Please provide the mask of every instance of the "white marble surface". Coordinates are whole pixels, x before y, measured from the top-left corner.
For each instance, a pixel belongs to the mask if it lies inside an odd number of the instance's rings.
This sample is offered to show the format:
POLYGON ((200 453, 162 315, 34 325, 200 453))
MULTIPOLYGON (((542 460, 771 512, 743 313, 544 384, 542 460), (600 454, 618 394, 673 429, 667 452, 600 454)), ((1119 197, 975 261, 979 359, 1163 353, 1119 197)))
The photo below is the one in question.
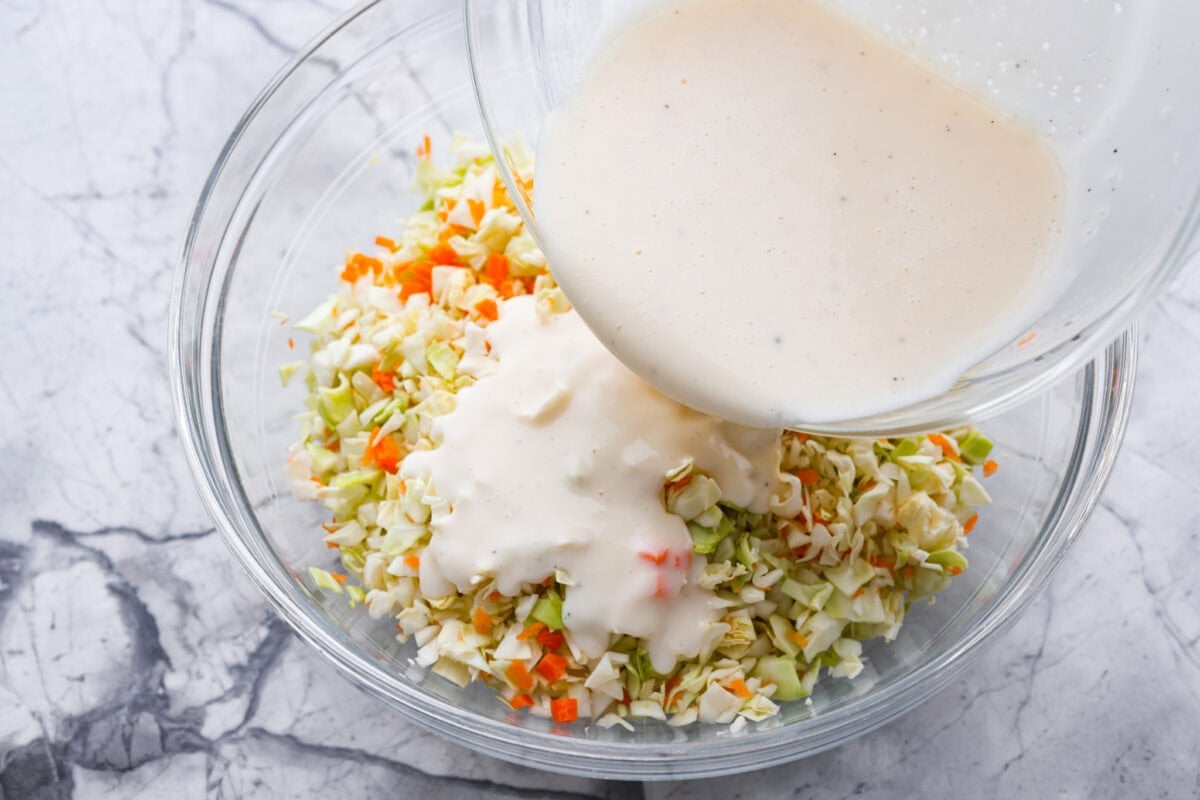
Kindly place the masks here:
POLYGON ((1200 269, 1193 270, 1150 313, 1133 424, 1103 504, 1046 593, 967 677, 903 720, 823 756, 766 772, 697 783, 638 785, 565 778, 502 764, 431 738, 352 689, 295 639, 242 580, 200 507, 175 436, 166 377, 165 326, 173 266, 192 204, 223 139, 252 96, 293 50, 336 15, 346 0, 6 0, 0 7, 0 294, 0 680, 0 798, 130 798, 379 796, 432 798, 557 797, 743 798, 748 797, 1196 797, 1200 792, 1200 461, 1200 269))

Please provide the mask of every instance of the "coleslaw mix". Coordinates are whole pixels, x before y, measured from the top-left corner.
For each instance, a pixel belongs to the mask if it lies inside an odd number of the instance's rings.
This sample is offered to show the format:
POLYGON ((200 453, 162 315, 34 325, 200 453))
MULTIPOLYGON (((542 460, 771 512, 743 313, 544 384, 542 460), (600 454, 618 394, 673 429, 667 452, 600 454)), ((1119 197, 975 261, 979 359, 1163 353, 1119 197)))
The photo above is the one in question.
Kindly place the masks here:
MULTIPOLYGON (((378 237, 374 255, 353 252, 344 261, 341 290, 294 326, 311 337, 308 358, 281 366, 283 382, 302 378, 308 391, 299 436, 286 465, 296 497, 321 502, 330 513, 323 540, 340 560, 340 570, 309 569, 316 586, 343 595, 375 618, 394 617, 399 642, 415 641, 418 662, 459 685, 484 680, 508 706, 564 723, 587 717, 606 727, 646 717, 679 727, 697 721, 741 726, 777 714, 778 703, 806 698, 822 674, 853 679, 863 668, 863 641, 894 638, 911 604, 940 592, 968 563, 962 552, 988 495, 975 474, 995 472, 990 440, 973 428, 895 439, 840 439, 787 431, 780 435, 779 492, 769 513, 751 513, 727 501, 718 482, 686 462, 661 477, 664 508, 687 523, 696 557, 706 560, 700 585, 718 598, 723 610, 699 654, 661 675, 652 668, 643 640, 615 633, 600 657, 585 656, 562 621, 562 605, 571 577, 555 573, 509 597, 485 576, 469 591, 427 597, 417 576, 433 523, 450 508, 423 479, 401 476, 406 455, 436 446, 429 435, 436 419, 454 410, 456 392, 474 382, 479 361, 490 357, 486 329, 511 297, 533 295, 541 316, 571 312, 505 189, 486 146, 459 135, 452 144, 453 167, 443 171, 431 160, 428 137, 418 149, 417 184, 425 203, 393 238, 378 237)), ((532 192, 532 159, 517 152, 519 190, 532 192)))

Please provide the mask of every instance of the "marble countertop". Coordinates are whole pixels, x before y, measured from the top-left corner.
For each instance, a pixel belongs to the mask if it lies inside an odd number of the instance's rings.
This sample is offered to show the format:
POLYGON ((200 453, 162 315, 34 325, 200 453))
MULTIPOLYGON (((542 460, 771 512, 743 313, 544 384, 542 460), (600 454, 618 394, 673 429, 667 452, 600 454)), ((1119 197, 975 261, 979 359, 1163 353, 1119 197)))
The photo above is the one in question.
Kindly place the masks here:
POLYGON ((131 798, 376 796, 442 798, 541 797, 745 798, 750 797, 1194 797, 1200 794, 1200 461, 1200 368, 1200 269, 1193 269, 1154 307, 1142 329, 1144 356, 1129 437, 1103 501, 1061 570, 1033 606, 965 678, 902 720, 817 758, 764 772, 696 783, 607 783, 540 773, 489 759, 431 737, 349 686, 293 636, 240 575, 200 506, 176 438, 167 379, 166 320, 174 264, 192 205, 223 140, 250 99, 292 52, 348 5, 344 0, 182 0, 147 4, 116 0, 8 0, 0 11, 0 239, 6 243, 0 274, 0 506, 0 798, 131 798))

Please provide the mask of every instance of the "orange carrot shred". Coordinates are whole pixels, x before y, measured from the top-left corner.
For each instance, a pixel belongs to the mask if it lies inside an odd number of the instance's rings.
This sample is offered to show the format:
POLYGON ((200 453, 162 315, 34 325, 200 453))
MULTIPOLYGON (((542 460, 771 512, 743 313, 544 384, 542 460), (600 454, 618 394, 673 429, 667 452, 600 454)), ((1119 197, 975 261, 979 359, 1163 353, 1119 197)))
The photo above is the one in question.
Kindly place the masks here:
POLYGON ((397 249, 395 241, 390 238, 382 236, 377 236, 374 241, 377 246, 382 247, 394 253, 397 249))
POLYGON ((818 485, 820 478, 819 473, 814 469, 809 468, 799 470, 795 473, 796 477, 800 480, 801 484, 807 487, 812 487, 818 485))
POLYGON ((399 446, 393 437, 384 435, 379 438, 374 447, 374 459, 376 464, 387 472, 393 474, 397 472, 401 455, 399 446))
POLYGON ((750 697, 752 693, 743 680, 739 678, 731 681, 726 686, 733 691, 738 697, 744 699, 750 697))
POLYGON ((475 225, 478 226, 482 220, 486 212, 486 207, 483 202, 474 198, 467 198, 468 207, 475 225))
POLYGON ((348 582, 348 578, 345 574, 339 573, 331 573, 331 575, 338 584, 344 585, 348 582))
POLYGON ((551 715, 554 722, 563 723, 568 723, 578 720, 578 704, 576 698, 551 699, 551 715))
POLYGON ((656 565, 661 565, 667 560, 669 550, 665 548, 663 550, 657 553, 646 551, 639 551, 639 557, 656 565))
POLYGON ((509 263, 508 259, 504 254, 489 254, 485 268, 485 281, 496 287, 509 276, 509 263))
POLYGON ((946 571, 952 576, 957 576, 963 572, 963 568, 959 566, 953 566, 946 571))
POLYGON ((789 639, 791 639, 802 647, 807 647, 809 643, 808 638, 798 631, 792 631, 788 632, 789 639))
POLYGON ((420 566, 420 557, 416 554, 408 554, 403 557, 403 563, 410 568, 414 570, 418 570, 420 566))
POLYGON ((476 632, 480 634, 486 634, 491 630, 493 622, 491 617, 482 607, 476 606, 472 613, 472 623, 476 632))
POLYGON ((287 341, 288 348, 294 350, 295 346, 295 344, 294 339, 290 338, 287 341))
POLYGON ((952 461, 961 462, 961 459, 954 445, 943 435, 936 433, 929 433, 927 436, 928 440, 941 449, 945 457, 952 461))
POLYGON ((544 623, 538 622, 534 622, 524 629, 516 638, 520 641, 526 640, 534 637, 545 627, 544 623))
POLYGON ((975 527, 978 520, 978 513, 974 513, 963 525, 964 534, 970 534, 975 527))
POLYGON ((515 710, 519 710, 523 708, 529 707, 534 705, 534 702, 530 695, 522 693, 514 696, 510 702, 510 706, 515 710))
POLYGON ((693 480, 693 475, 690 473, 681 478, 667 483, 665 487, 667 491, 673 491, 681 489, 687 486, 693 480))
POLYGON ((458 254, 452 247, 445 243, 441 243, 432 248, 429 254, 430 259, 434 264, 441 265, 457 265, 459 258, 458 254))
POLYGON ((380 370, 377 364, 372 370, 371 379, 383 392, 392 392, 395 388, 395 379, 393 374, 389 372, 384 372, 380 370))
POLYGON ((523 660, 514 660, 507 669, 505 674, 511 683, 519 689, 527 691, 533 687, 534 681, 523 660))
POLYGON ((989 459, 984 464, 982 469, 984 477, 989 477, 995 473, 999 469, 999 465, 996 461, 989 459))
POLYGON ((498 308, 496 302, 490 298, 485 298, 476 303, 475 307, 482 317, 490 321, 496 321, 498 318, 498 308))
POLYGON ((1028 344, 1034 340, 1038 334, 1034 331, 1029 333, 1016 342, 1018 346, 1023 346, 1028 344))
POLYGON ((535 667, 535 671, 549 682, 552 683, 562 678, 566 674, 567 663, 565 658, 554 653, 545 653, 535 667))
POLYGON ((431 156, 431 140, 429 135, 424 135, 422 141, 416 150, 416 158, 423 160, 429 160, 431 156))

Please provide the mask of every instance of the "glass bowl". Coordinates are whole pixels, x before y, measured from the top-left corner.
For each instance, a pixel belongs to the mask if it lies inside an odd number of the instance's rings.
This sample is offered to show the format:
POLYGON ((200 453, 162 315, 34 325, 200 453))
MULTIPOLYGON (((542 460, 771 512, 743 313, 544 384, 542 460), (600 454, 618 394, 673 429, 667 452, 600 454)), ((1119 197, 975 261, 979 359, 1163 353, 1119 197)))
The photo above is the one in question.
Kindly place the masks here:
POLYGON ((286 344, 293 334, 272 312, 302 315, 336 288, 337 273, 348 248, 365 247, 412 210, 413 148, 428 132, 436 158, 455 129, 483 135, 467 68, 461 14, 416 0, 369 3, 338 23, 281 73, 250 108, 219 157, 194 213, 172 299, 172 376, 181 437, 203 498, 220 532, 247 574, 296 632, 354 683, 412 721, 452 741, 523 764, 583 775, 641 779, 696 777, 758 768, 816 753, 894 719, 950 682, 1017 617, 1064 556, 1098 497, 1123 436, 1134 380, 1135 338, 1127 332, 1076 374, 987 422, 1002 469, 986 484, 995 497, 970 539, 970 568, 932 605, 918 604, 895 642, 867 646, 868 668, 854 681, 830 679, 819 684, 810 704, 786 704, 780 716, 731 734, 726 726, 669 727, 647 722, 631 733, 581 724, 561 726, 509 710, 484 686, 461 689, 413 664, 411 647, 397 644, 391 620, 373 621, 311 585, 306 566, 329 566, 318 505, 292 499, 283 470, 304 388, 282 388, 276 368, 295 357, 286 344))
MULTIPOLYGON (((888 413, 801 425, 807 431, 864 435, 929 430, 1007 408, 1078 369, 1132 320, 1195 250, 1200 220, 1200 85, 1194 78, 1200 71, 1200 4, 1187 0, 1152 3, 1046 3, 993 0, 881 3, 874 0, 825 0, 913 52, 928 65, 1043 133, 1057 150, 1068 175, 1078 176, 1067 196, 1065 232, 1055 279, 1044 304, 1031 312, 1032 328, 970 370, 946 393, 888 413)), ((639 0, 465 0, 469 55, 485 128, 511 191, 514 187, 509 153, 514 142, 535 150, 544 120, 557 107, 614 28, 644 4, 639 0)), ((512 191, 532 234, 540 241, 535 196, 531 207, 520 191, 512 191)))

